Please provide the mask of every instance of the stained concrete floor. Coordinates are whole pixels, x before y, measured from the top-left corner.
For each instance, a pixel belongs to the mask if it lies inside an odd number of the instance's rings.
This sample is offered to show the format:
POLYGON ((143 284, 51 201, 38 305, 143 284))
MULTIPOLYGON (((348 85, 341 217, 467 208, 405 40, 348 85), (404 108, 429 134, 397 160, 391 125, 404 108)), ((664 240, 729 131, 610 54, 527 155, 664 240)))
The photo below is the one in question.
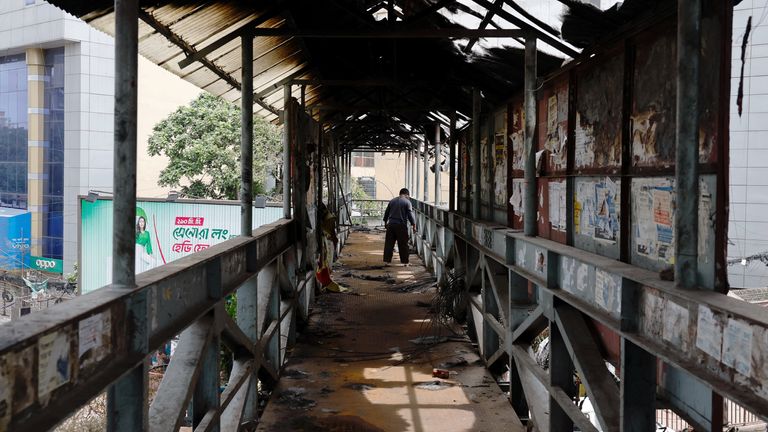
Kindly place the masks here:
POLYGON ((262 431, 524 431, 523 427, 500 389, 485 368, 472 345, 458 326, 450 330, 431 321, 428 306, 435 292, 430 276, 416 255, 411 255, 411 267, 382 267, 383 232, 371 231, 352 234, 333 273, 334 279, 352 291, 348 293, 325 293, 317 297, 307 328, 302 331, 289 358, 284 375, 272 395, 258 427, 262 431), (433 345, 416 344, 410 341, 432 336, 447 340, 433 345), (442 367, 451 371, 449 379, 432 378, 432 369, 442 367))

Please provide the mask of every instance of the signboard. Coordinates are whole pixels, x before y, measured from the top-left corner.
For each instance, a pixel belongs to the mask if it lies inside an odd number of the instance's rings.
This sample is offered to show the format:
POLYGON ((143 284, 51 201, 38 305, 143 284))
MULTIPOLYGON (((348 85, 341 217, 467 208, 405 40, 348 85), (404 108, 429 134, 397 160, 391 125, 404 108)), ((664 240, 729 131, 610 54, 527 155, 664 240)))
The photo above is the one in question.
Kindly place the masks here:
POLYGON ((29 212, 22 210, 14 209, 0 208, 0 269, 5 270, 12 270, 19 269, 29 266, 30 239, 31 225, 31 216, 29 212))
MULTIPOLYGON (((137 212, 134 221, 136 259, 135 264, 137 274, 202 250, 240 234, 240 203, 235 201, 206 201, 184 200, 174 202, 145 200, 139 199, 137 203, 137 212)), ((91 203, 82 197, 80 204, 81 210, 80 233, 81 249, 80 253, 81 291, 86 293, 106 285, 111 282, 112 252, 113 203, 111 199, 99 199, 91 203)), ((282 218, 282 207, 253 208, 253 229, 282 218)))
POLYGON ((63 274, 63 261, 58 259, 34 256, 30 256, 29 261, 29 267, 33 269, 45 272, 63 274))

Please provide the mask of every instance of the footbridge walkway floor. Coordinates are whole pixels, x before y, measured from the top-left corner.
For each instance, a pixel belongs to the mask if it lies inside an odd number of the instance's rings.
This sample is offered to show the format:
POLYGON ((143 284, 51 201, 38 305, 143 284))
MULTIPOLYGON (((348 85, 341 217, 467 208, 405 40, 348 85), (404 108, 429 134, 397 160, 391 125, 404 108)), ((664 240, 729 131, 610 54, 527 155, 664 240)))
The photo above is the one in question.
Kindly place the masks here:
POLYGON ((404 267, 397 263, 385 268, 382 262, 384 232, 374 230, 353 232, 333 273, 334 279, 350 291, 345 293, 326 293, 318 296, 306 328, 300 332, 282 378, 272 393, 257 430, 264 431, 524 431, 523 427, 502 391, 487 370, 460 326, 448 327, 436 323, 429 306, 435 294, 434 280, 415 253, 411 255, 411 266, 404 267), (433 377, 433 368, 449 370, 448 379, 433 377))

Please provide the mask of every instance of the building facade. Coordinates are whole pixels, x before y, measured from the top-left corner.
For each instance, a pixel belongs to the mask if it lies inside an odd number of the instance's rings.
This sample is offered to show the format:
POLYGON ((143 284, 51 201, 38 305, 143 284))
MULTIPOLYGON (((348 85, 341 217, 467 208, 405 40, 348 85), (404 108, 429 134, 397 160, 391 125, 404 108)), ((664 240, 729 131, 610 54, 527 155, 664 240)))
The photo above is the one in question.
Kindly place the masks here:
POLYGON ((730 288, 758 288, 768 286, 768 125, 768 52, 768 22, 766 15, 768 0, 743 0, 734 8, 733 25, 730 112, 730 170, 728 246, 728 273, 730 288), (738 95, 740 83, 743 93, 740 113, 738 95), (743 80, 742 75, 742 49, 745 33, 747 37, 744 47, 743 80), (748 35, 746 29, 751 18, 751 27, 748 35))
MULTIPOLYGON (((0 206, 29 211, 31 219, 28 255, 62 261, 63 273, 71 272, 77 259, 78 196, 92 191, 111 192, 113 180, 114 39, 42 0, 3 0, 0 4, 0 206)), ((156 186, 158 174, 164 161, 146 156, 146 140, 153 126, 179 105, 189 102, 200 90, 143 59, 140 63, 140 105, 146 105, 139 120, 139 181, 137 187, 139 195, 152 196, 168 192, 156 186), (151 89, 174 87, 174 92, 158 92, 151 89), (155 101, 160 93, 174 97, 155 101)))

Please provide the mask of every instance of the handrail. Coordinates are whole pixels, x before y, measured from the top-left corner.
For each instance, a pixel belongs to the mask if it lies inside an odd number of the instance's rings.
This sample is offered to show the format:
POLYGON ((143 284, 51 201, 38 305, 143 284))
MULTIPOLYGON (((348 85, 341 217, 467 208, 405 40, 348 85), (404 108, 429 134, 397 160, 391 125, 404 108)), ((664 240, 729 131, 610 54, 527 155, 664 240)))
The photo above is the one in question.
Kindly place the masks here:
MULTIPOLYGON (((425 261, 452 259, 448 237, 440 238, 442 230, 460 238, 488 260, 511 271, 509 284, 516 284, 511 275, 537 286, 544 296, 539 298, 544 312, 542 318, 533 317, 517 328, 507 328, 504 333, 491 322, 486 323, 499 337, 504 351, 513 356, 520 353, 511 346, 531 342, 522 335, 539 334, 527 331, 541 325, 541 318, 554 322, 559 315, 553 306, 552 298, 594 319, 653 355, 693 375, 721 394, 768 420, 768 361, 768 318, 764 308, 737 300, 713 291, 676 289, 673 282, 661 280, 658 273, 542 238, 525 236, 521 232, 487 222, 479 221, 415 200, 415 208, 420 219, 418 240, 424 245, 418 249, 426 255, 425 261), (588 275, 586 287, 576 278, 577 273, 588 275)), ((504 315, 510 305, 501 304, 499 314, 504 315)), ((499 292, 496 297, 509 301, 506 293, 499 292)), ((482 314, 483 320, 488 322, 492 314, 482 314)), ((526 314, 535 305, 526 306, 526 314)))
MULTIPOLYGON (((157 400, 174 406, 173 425, 187 407, 198 374, 218 374, 219 362, 214 365, 204 357, 212 352, 218 357, 218 341, 224 342, 235 354, 235 365, 226 396, 212 414, 211 420, 239 424, 243 409, 227 409, 226 404, 242 404, 254 372, 261 368, 276 376, 282 365, 286 342, 281 342, 280 329, 284 320, 295 320, 297 308, 306 317, 314 275, 299 268, 292 220, 281 220, 254 230, 253 237, 238 237, 138 275, 136 287, 127 289, 110 285, 38 313, 4 325, 0 334, 0 407, 0 430, 7 426, 12 430, 47 430, 82 405, 102 392, 125 373, 145 361, 148 355, 174 336, 192 331, 200 337, 183 337, 177 349, 208 370, 180 371, 185 362, 172 360, 166 376, 187 377, 189 382, 168 384, 165 390, 172 393, 157 400), (252 344, 224 310, 225 297, 242 287, 258 289, 260 341, 252 344), (256 286, 256 277, 265 270, 273 283, 256 286)), ((152 407, 167 414, 167 406, 152 407)), ((160 419, 149 419, 160 424, 160 419)))

